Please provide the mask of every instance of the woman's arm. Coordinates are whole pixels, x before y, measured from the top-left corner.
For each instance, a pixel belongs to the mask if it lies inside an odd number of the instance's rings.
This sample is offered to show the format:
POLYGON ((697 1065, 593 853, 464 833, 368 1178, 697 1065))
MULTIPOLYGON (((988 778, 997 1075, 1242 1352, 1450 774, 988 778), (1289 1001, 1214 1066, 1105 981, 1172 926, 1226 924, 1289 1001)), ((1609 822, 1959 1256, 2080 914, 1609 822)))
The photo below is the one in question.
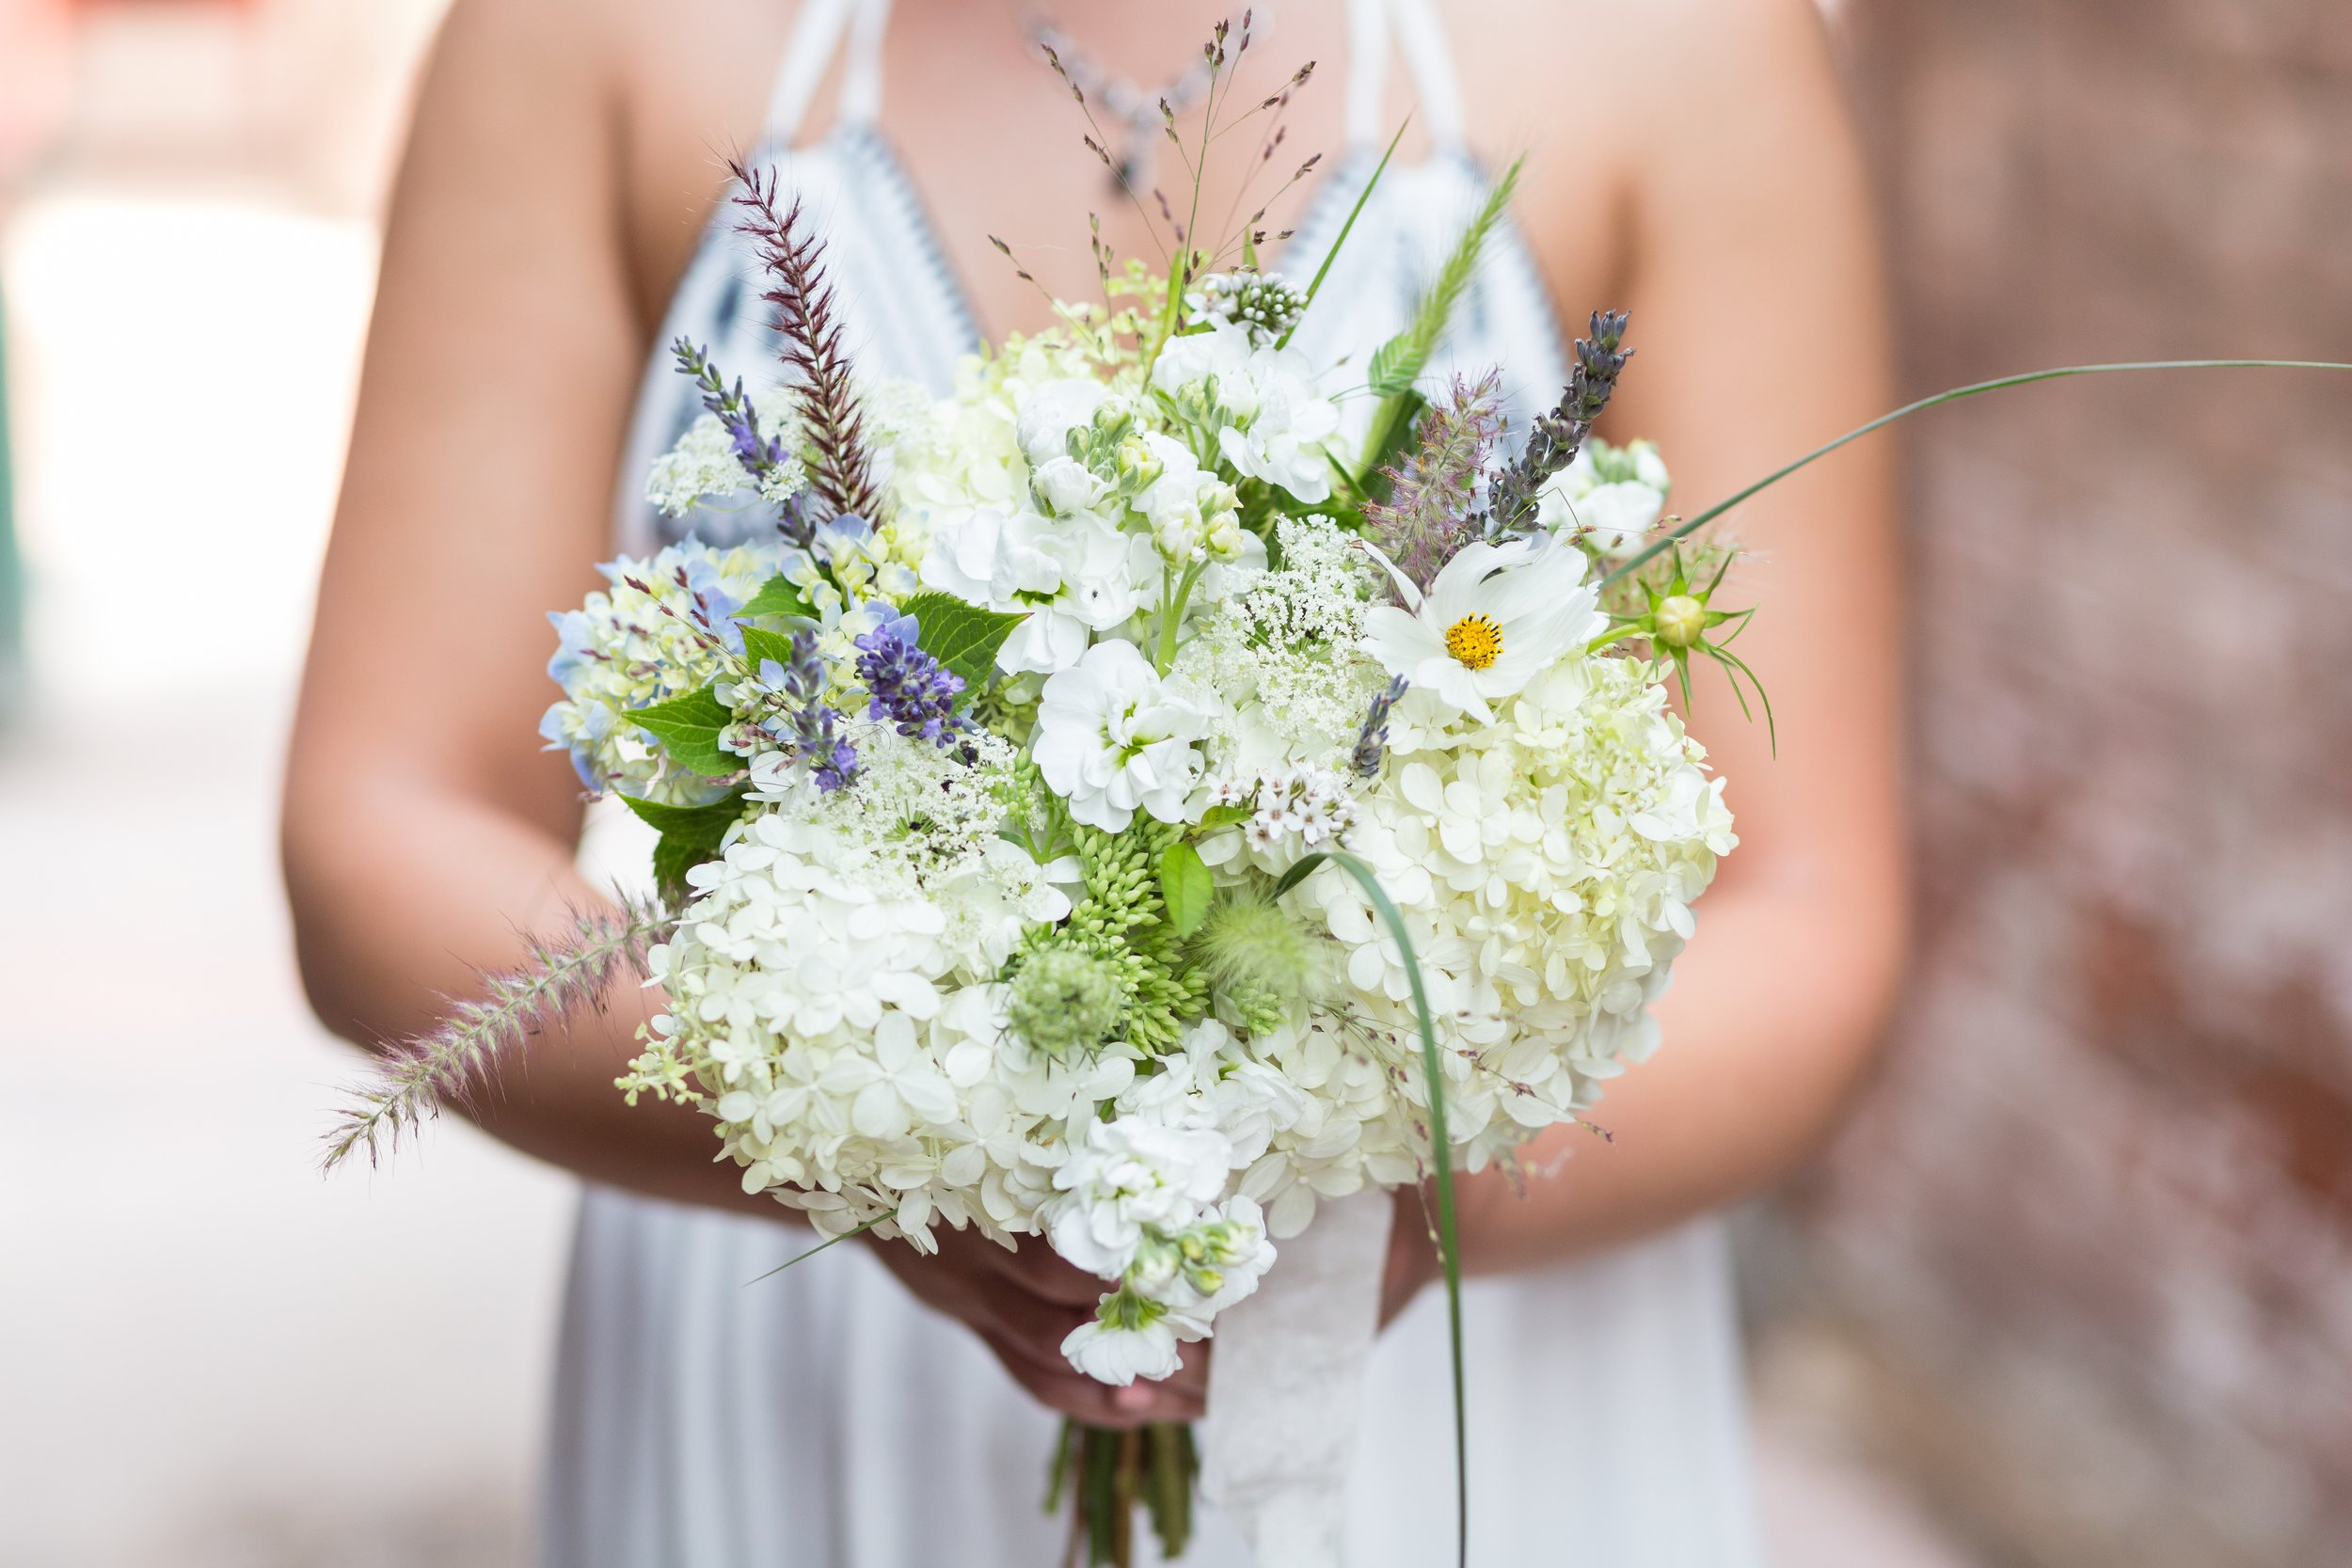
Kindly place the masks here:
MULTIPOLYGON (((337 1033, 368 1043, 426 1029, 451 996, 478 990, 477 971, 515 964, 522 932, 561 927, 566 909, 600 903, 572 864, 581 806, 568 764, 536 750, 535 721, 548 700, 547 608, 579 602, 607 549, 612 471, 651 329, 635 305, 624 202, 622 91, 603 63, 622 56, 600 7, 550 0, 459 0, 435 52, 393 205, 352 446, 295 725, 284 811, 283 853, 302 976, 315 1009, 337 1033)), ((649 1006, 644 992, 625 982, 595 1008, 527 1041, 469 1113, 497 1137, 595 1180, 677 1201, 784 1219, 772 1197, 746 1195, 699 1111, 645 1101, 630 1109, 612 1086, 649 1006)), ((1200 1370, 1155 1387, 1112 1391, 1073 1372, 1057 1351, 1102 1289, 1040 1246, 1012 1255, 973 1234, 946 1234, 937 1259, 889 1242, 878 1253, 918 1297, 970 1325, 1035 1398, 1100 1425, 1190 1418, 1200 1410, 1200 1370)))
MULTIPOLYGON (((474 970, 514 962, 522 931, 550 929, 596 896, 571 868, 581 808, 564 763, 534 750, 548 639, 545 608, 577 601, 604 548, 612 475, 644 335, 629 298, 616 203, 615 149, 596 8, 501 0, 456 6, 435 50, 392 207, 353 439, 295 725, 283 822, 283 850, 302 974, 315 1008, 337 1032, 370 1042, 428 1027, 447 995, 476 990, 474 970)), ((514 1071, 528 1088, 486 1094, 479 1119, 507 1141, 595 1178, 691 1201, 733 1202, 691 1112, 628 1113, 611 1087, 644 1007, 625 987, 609 1011, 532 1041, 514 1071)))
MULTIPOLYGON (((1768 686, 1778 725, 1778 756, 1719 678, 1698 679, 1691 723, 1724 776, 1741 843, 1697 910, 1699 930, 1659 1012, 1665 1042, 1655 1058, 1611 1084, 1592 1117, 1613 1138, 1557 1128, 1528 1152, 1536 1170, 1573 1157, 1520 1199, 1494 1176, 1466 1182, 1464 1254, 1474 1270, 1533 1267, 1644 1235, 1740 1196, 1785 1173, 1820 1142, 1867 1066, 1900 961, 1906 908, 1899 774, 1899 594, 1887 449, 1873 442, 1786 483, 1732 515, 1733 533, 1753 551, 1727 591, 1760 609, 1738 648, 1768 686)), ((1880 273, 1864 175, 1815 8, 1805 0, 1656 0, 1613 10, 1624 36, 1583 42, 1641 85, 1611 130, 1628 238, 1620 297, 1632 310, 1633 358, 1610 416, 1615 432, 1660 441, 1683 510, 1695 510, 1891 405, 1880 273)), ((1534 226, 1538 251, 1565 251, 1597 210, 1589 195, 1529 206, 1559 221, 1534 226)), ((1591 179, 1557 152, 1537 155, 1550 182, 1591 179)))

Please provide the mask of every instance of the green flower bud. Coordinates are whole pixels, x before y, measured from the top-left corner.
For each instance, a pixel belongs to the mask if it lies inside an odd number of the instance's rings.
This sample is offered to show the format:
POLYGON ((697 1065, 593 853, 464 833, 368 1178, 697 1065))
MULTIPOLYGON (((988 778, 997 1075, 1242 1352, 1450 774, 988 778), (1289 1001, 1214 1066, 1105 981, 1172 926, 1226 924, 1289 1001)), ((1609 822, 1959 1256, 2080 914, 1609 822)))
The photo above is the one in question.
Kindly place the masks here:
POLYGON ((1659 602, 1654 611, 1655 639, 1669 648, 1687 649, 1698 644, 1708 626, 1708 613, 1705 602, 1686 593, 1667 596, 1659 602))
POLYGON ((1012 1031, 1035 1049, 1056 1058, 1092 1050, 1120 1025, 1126 1009, 1125 989, 1103 959, 1070 948, 1049 948, 1031 956, 1012 981, 1008 1005, 1008 1022, 1012 1031))

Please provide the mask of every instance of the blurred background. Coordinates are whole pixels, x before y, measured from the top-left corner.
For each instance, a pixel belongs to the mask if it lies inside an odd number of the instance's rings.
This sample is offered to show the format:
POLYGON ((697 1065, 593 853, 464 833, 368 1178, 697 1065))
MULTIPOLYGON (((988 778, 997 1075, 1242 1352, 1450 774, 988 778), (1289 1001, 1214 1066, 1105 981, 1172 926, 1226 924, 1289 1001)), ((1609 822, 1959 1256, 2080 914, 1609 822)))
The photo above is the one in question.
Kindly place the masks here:
MULTIPOLYGON (((449 1126, 386 1177, 314 1175, 316 1129, 354 1061, 310 1021, 292 974, 273 849, 277 769, 373 284, 376 217, 436 0, 0 0, 0 944, 12 994, 90 998, 72 1015, 20 1006, 0 1048, 0 1563, 9 1568, 486 1568, 521 1562, 568 1214, 566 1180, 449 1126), (145 852, 94 858, 90 846, 135 830, 145 852), (126 949, 149 979, 119 987, 126 949)), ((2074 382, 1941 412, 1909 433, 1921 944, 1883 1074, 1829 1157, 1741 1221, 1763 1484, 1784 1568, 2331 1568, 2352 1561, 2352 388, 2312 375, 2074 382)), ((2236 353, 2352 359, 2352 8, 2339 0, 1843 0, 1832 12, 1884 198, 1910 392, 2064 360, 2236 353)))

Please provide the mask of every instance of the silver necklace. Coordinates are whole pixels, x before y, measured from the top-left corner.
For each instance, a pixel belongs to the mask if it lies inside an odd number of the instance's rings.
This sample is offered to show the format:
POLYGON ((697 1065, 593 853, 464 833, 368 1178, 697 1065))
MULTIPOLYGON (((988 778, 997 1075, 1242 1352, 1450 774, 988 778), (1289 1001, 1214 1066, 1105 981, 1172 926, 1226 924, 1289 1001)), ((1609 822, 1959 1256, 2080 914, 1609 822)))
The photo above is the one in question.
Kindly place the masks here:
POLYGON ((1111 120, 1103 129, 1119 144, 1104 150, 1112 163, 1110 177, 1115 189, 1124 187, 1140 197, 1152 191, 1158 147, 1165 133, 1162 105, 1179 114, 1199 103, 1210 86, 1211 72, 1206 61, 1197 56, 1187 70, 1152 90, 1103 71, 1071 37, 1041 17, 1034 16, 1025 24, 1026 37, 1041 54, 1052 56, 1072 84, 1111 120))

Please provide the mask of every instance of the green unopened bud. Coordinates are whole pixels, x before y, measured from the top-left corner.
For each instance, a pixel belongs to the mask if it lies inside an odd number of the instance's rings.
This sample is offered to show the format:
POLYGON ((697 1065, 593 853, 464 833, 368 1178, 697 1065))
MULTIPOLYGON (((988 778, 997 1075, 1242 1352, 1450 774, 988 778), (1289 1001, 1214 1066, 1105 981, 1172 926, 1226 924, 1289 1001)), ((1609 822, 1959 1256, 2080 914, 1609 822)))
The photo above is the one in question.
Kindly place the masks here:
POLYGON ((1138 436, 1129 436, 1118 443, 1115 455, 1115 482, 1122 494, 1134 494, 1154 483, 1164 473, 1165 464, 1147 443, 1138 436))
POLYGON ((1006 1018, 1011 1030, 1035 1049, 1055 1057, 1090 1051, 1120 1024, 1127 1004, 1124 989, 1106 964, 1095 956, 1069 948, 1050 948, 1030 956, 1011 983, 1006 1018))
POLYGON ((1668 596, 1659 602, 1653 613, 1657 641, 1671 648, 1687 649, 1698 644, 1708 626, 1708 613, 1705 602, 1686 593, 1668 596))

